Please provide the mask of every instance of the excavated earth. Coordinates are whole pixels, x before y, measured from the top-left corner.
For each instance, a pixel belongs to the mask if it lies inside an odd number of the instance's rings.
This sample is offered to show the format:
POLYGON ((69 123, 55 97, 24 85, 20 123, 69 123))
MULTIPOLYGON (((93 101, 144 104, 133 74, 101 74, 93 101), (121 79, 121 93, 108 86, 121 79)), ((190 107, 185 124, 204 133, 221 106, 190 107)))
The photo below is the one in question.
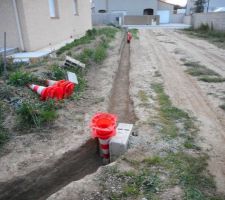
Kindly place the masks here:
MULTIPOLYGON (((85 92, 82 102, 72 103, 65 110, 61 110, 61 116, 52 130, 46 130, 48 138, 46 133, 39 136, 32 134, 16 138, 5 147, 5 151, 0 160, 0 199, 25 199, 72 200, 94 200, 107 199, 104 195, 104 189, 100 186, 98 178, 103 175, 104 169, 96 153, 96 142, 90 139, 89 121, 94 113, 98 111, 109 111, 117 114, 121 122, 135 123, 134 135, 130 139, 130 148, 124 157, 139 160, 161 150, 172 150, 177 146, 177 141, 169 145, 164 141, 159 141, 159 131, 151 126, 157 111, 156 95, 150 85, 156 82, 164 84, 166 92, 175 106, 188 112, 190 116, 195 117, 199 123, 199 135, 196 139, 202 148, 209 156, 209 171, 215 178, 218 191, 223 195, 225 190, 225 112, 219 108, 225 97, 225 83, 204 83, 189 75, 185 71, 184 60, 199 62, 225 77, 225 50, 220 49, 204 40, 190 38, 182 33, 174 30, 165 30, 161 29, 151 30, 139 30, 139 39, 132 41, 131 46, 122 42, 122 35, 118 34, 108 57, 101 66, 96 66, 89 71, 88 80, 89 89, 85 92)), ((159 196, 163 200, 174 199, 182 199, 183 194, 181 188, 177 186, 166 191, 159 196)), ((122 158, 109 166, 117 165, 120 170, 125 171, 131 168, 122 158)), ((111 180, 108 184, 116 190, 116 181, 111 180)))

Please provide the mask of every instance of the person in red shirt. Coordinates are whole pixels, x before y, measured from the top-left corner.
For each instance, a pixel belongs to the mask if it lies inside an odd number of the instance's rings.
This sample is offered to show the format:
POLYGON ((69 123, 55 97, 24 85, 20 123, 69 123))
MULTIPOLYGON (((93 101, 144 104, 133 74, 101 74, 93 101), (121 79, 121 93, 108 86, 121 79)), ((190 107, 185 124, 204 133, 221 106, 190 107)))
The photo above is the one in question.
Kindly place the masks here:
POLYGON ((130 43, 132 38, 132 33, 128 31, 127 34, 127 43, 130 43))

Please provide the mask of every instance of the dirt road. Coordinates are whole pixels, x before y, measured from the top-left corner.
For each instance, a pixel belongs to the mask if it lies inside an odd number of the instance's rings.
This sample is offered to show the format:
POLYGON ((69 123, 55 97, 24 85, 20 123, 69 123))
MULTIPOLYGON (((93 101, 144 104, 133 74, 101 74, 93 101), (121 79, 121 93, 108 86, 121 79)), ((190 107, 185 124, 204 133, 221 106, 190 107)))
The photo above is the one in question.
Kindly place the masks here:
POLYGON ((189 112, 193 116, 197 118, 200 122, 200 136, 202 139, 200 142, 202 147, 210 155, 209 164, 209 170, 216 178, 218 190, 222 192, 225 191, 225 145, 224 147, 225 139, 225 122, 224 113, 220 112, 213 102, 211 102, 205 92, 201 88, 197 80, 185 73, 181 63, 179 60, 180 56, 179 53, 180 51, 184 59, 185 58, 191 59, 194 61, 198 61, 222 75, 225 73, 225 51, 211 45, 204 41, 189 38, 174 31, 154 30, 155 31, 145 30, 140 30, 140 41, 144 46, 148 45, 149 47, 146 53, 147 60, 144 61, 149 63, 150 66, 159 70, 163 77, 165 88, 174 105, 189 112), (174 49, 180 49, 179 52, 174 53, 174 49))

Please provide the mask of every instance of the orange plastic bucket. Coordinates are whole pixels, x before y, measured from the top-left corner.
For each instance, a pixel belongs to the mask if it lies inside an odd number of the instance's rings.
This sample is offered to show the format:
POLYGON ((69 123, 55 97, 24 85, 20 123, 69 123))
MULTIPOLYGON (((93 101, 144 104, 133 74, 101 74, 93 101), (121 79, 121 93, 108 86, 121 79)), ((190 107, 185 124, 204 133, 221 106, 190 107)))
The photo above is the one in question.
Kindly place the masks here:
POLYGON ((114 114, 104 113, 98 113, 94 115, 91 121, 91 125, 90 125, 92 129, 92 137, 94 138, 96 137, 102 139, 108 139, 116 135, 116 128, 117 120, 117 116, 113 115, 114 114))

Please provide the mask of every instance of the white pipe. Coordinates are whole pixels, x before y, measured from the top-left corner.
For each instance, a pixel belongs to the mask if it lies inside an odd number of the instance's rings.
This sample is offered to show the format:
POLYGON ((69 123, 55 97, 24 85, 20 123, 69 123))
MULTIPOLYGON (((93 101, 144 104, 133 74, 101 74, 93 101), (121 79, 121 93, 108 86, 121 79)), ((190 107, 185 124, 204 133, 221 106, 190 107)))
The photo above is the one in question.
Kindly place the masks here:
POLYGON ((22 52, 23 51, 25 50, 24 45, 24 43, 22 35, 21 26, 18 13, 17 5, 16 0, 12 0, 14 9, 14 11, 16 19, 17 29, 19 37, 19 39, 22 52))

